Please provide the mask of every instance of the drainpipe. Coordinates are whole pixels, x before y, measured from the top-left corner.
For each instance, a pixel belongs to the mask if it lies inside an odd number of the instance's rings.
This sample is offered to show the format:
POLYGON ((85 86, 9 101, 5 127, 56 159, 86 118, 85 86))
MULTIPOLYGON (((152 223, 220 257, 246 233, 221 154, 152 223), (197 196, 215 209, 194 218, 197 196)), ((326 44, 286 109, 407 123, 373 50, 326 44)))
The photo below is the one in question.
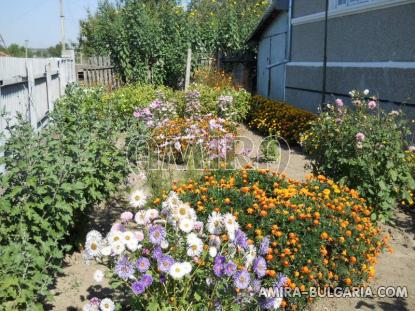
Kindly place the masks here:
MULTIPOLYGON (((292 42, 292 6, 293 0, 289 0, 288 20, 287 40, 286 47, 287 51, 286 52, 286 61, 288 64, 291 60, 292 42)), ((286 100, 286 91, 287 71, 287 65, 285 65, 284 82, 284 100, 286 100)))
POLYGON ((329 4, 329 0, 326 0, 325 8, 325 12, 324 33, 324 47, 323 66, 323 70, 322 91, 321 106, 320 108, 322 109, 324 102, 325 104, 326 96, 326 85, 327 65, 327 47, 328 27, 328 16, 329 4))

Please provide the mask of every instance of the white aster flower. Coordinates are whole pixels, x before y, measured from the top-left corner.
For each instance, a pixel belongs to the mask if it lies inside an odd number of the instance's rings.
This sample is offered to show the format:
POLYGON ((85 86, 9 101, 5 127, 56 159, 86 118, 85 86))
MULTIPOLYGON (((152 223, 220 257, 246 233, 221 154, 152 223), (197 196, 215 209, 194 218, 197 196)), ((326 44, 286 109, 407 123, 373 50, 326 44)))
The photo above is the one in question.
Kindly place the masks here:
POLYGON ((147 199, 147 195, 141 190, 135 190, 130 196, 130 202, 131 206, 136 207, 143 207, 146 203, 147 199))
POLYGON ((178 263, 174 263, 170 268, 169 273, 172 278, 176 280, 183 278, 183 277, 185 274, 185 272, 182 264, 177 262, 178 263))
POLYGON ((137 212, 134 219, 137 224, 143 226, 149 223, 149 218, 148 220, 147 214, 145 210, 141 210, 137 212))
POLYGON ((222 217, 220 213, 213 212, 209 217, 208 220, 207 229, 210 234, 213 234, 218 235, 222 233, 222 229, 223 225, 222 221, 223 221, 222 217))
POLYGON ((93 276, 93 278, 95 282, 100 283, 103 281, 104 277, 104 272, 101 270, 96 270, 93 276))
POLYGON ((92 231, 89 231, 86 237, 86 239, 87 241, 92 239, 95 240, 102 240, 102 236, 101 233, 95 230, 90 230, 92 231))
POLYGON ((188 245, 187 254, 189 257, 193 257, 198 256, 202 253, 203 249, 203 241, 198 238, 194 238, 196 239, 192 239, 188 245))
POLYGON ((229 237, 231 241, 233 241, 235 237, 235 233, 237 229, 238 231, 239 225, 236 221, 234 216, 232 214, 228 213, 224 215, 223 219, 225 227, 227 231, 229 237))
POLYGON ((192 270, 192 266, 190 262, 183 262, 182 265, 183 270, 185 275, 188 274, 190 274, 192 270))
POLYGON ((111 247, 113 252, 117 255, 121 255, 125 250, 125 245, 121 240, 120 242, 116 242, 112 243, 111 247))
POLYGON ((110 299, 108 298, 106 298, 102 300, 100 304, 100 307, 102 311, 113 311, 115 310, 115 306, 114 302, 110 299))
POLYGON ((107 237, 109 245, 112 246, 113 243, 123 243, 124 239, 123 234, 123 232, 115 230, 111 230, 108 235, 107 237))
POLYGON ((246 262, 245 263, 245 267, 248 268, 251 266, 256 257, 256 251, 255 246, 251 245, 250 244, 245 258, 246 262))
POLYGON ((150 209, 146 211, 146 215, 145 215, 147 219, 152 220, 157 219, 159 217, 159 213, 158 210, 154 209, 150 209))
POLYGON ((194 227, 194 223, 191 219, 185 218, 180 220, 179 225, 180 230, 181 230, 186 233, 190 233, 192 231, 194 227))
POLYGON ((87 254, 92 257, 99 257, 101 256, 102 244, 102 240, 100 240, 93 238, 88 239, 85 244, 85 249, 87 254))
POLYGON ((363 95, 368 95, 369 94, 369 90, 367 89, 365 89, 363 93, 365 94, 363 95))
POLYGON ((135 237, 136 238, 138 242, 140 242, 144 240, 144 235, 143 231, 134 231, 135 237))
POLYGON ((215 258, 217 255, 217 248, 215 247, 210 247, 209 249, 209 253, 210 257, 215 258))
POLYGON ((134 233, 130 231, 127 231, 123 233, 123 240, 126 247, 131 251, 136 251, 138 247, 138 241, 134 233))
POLYGON ((106 245, 108 246, 103 247, 101 251, 101 254, 104 256, 110 256, 112 251, 111 246, 106 245))
POLYGON ((167 249, 169 246, 169 244, 167 240, 163 240, 160 245, 161 248, 163 249, 167 249))

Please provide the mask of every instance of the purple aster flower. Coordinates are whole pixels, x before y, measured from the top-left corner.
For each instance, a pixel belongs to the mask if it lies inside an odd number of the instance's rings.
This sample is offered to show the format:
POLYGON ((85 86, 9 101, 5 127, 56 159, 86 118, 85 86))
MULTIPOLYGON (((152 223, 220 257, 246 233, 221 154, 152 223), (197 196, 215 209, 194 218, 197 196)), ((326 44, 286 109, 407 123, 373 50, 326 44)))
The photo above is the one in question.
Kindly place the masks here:
POLYGON ((163 283, 163 285, 166 281, 167 280, 166 276, 167 275, 161 274, 159 278, 160 283, 163 283))
POLYGON ((253 292, 257 293, 260 292, 261 288, 261 280, 257 279, 254 279, 252 282, 252 288, 253 292))
POLYGON ((237 266, 234 262, 230 261, 229 262, 225 264, 224 269, 224 271, 225 275, 230 276, 234 275, 234 274, 236 271, 237 270, 237 266))
POLYGON ((260 245, 259 251, 260 255, 266 255, 268 252, 269 247, 270 243, 270 240, 268 236, 265 236, 262 241, 260 245))
POLYGON ((247 249, 248 247, 248 238, 247 236, 242 230, 238 229, 235 234, 235 238, 234 243, 238 246, 244 248, 242 249, 247 249))
POLYGON ((250 276, 247 270, 246 269, 242 269, 244 270, 239 271, 235 274, 233 278, 235 287, 239 289, 245 289, 249 286, 250 280, 250 276))
POLYGON ((152 258, 156 260, 159 260, 163 255, 163 254, 162 250, 160 246, 156 246, 153 250, 152 254, 152 258))
POLYGON ((115 270, 117 274, 121 279, 126 280, 133 275, 134 271, 134 267, 132 263, 127 260, 129 259, 125 256, 123 256, 117 263, 115 269, 115 270))
POLYGON ((165 255, 164 255, 157 261, 158 265, 158 269, 162 272, 166 272, 167 273, 170 269, 170 268, 174 263, 175 262, 173 258, 171 256, 165 255))
POLYGON ((150 286, 153 282, 153 277, 149 274, 144 274, 141 279, 141 281, 145 287, 146 288, 150 286))
POLYGON ((150 266, 150 262, 147 258, 143 257, 142 257, 138 259, 136 263, 136 266, 139 272, 143 273, 147 271, 148 270, 150 266))
POLYGON ((149 239, 152 244, 160 245, 159 244, 165 239, 166 235, 166 230, 160 225, 154 225, 149 228, 149 239))
POLYGON ((279 273, 278 276, 278 282, 274 285, 275 286, 273 287, 278 289, 284 286, 288 278, 283 273, 279 273))
POLYGON ((150 250, 147 248, 143 248, 142 250, 142 254, 145 255, 149 255, 150 254, 150 250))
POLYGON ((217 277, 221 277, 222 276, 224 271, 223 272, 224 268, 222 263, 216 263, 213 265, 213 269, 214 273, 217 277))
POLYGON ((256 258, 253 263, 253 269, 257 276, 260 278, 264 277, 266 273, 267 267, 267 265, 265 259, 262 257, 260 256, 256 258))
POLYGON ((145 288, 144 284, 140 281, 137 281, 132 284, 131 288, 134 293, 134 294, 139 295, 143 293, 144 293, 145 289, 145 288))
POLYGON ((266 299, 261 299, 260 304, 261 309, 270 310, 270 309, 274 309, 275 299, 276 298, 264 298, 266 299))
POLYGON ((226 257, 224 256, 217 255, 219 256, 216 256, 214 260, 214 264, 224 264, 226 260, 226 257))

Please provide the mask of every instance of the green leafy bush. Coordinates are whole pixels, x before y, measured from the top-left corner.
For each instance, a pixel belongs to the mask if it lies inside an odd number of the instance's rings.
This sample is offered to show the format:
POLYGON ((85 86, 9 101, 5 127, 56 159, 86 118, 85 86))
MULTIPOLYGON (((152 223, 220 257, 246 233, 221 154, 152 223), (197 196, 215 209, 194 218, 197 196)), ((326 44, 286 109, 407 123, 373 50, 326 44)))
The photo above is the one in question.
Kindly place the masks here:
POLYGON ((0 187, 2 194, 0 201, 0 213, 2 221, 0 227, 0 285, 0 306, 7 310, 42 310, 41 302, 50 297, 49 288, 55 271, 59 270, 64 251, 69 249, 65 240, 75 227, 80 229, 86 221, 85 215, 97 203, 106 199, 126 177, 128 170, 123 150, 115 147, 120 131, 111 120, 92 112, 91 105, 100 95, 98 90, 85 90, 75 86, 69 88, 67 96, 57 103, 48 127, 38 132, 33 131, 30 125, 22 121, 16 126, 10 129, 10 136, 6 142, 3 160, 5 170, 0 179, 0 187))
POLYGON ((374 209, 373 218, 387 219, 398 198, 410 199, 410 190, 415 186, 408 163, 405 159, 405 150, 407 146, 405 138, 410 133, 407 122, 401 112, 395 111, 388 113, 379 108, 375 98, 369 100, 365 99, 366 93, 351 91, 354 108, 346 108, 340 99, 336 100, 336 104, 328 106, 328 111, 322 113, 318 119, 312 123, 312 127, 302 138, 302 144, 305 150, 312 158, 312 165, 315 172, 324 174, 353 188, 357 189, 374 209))

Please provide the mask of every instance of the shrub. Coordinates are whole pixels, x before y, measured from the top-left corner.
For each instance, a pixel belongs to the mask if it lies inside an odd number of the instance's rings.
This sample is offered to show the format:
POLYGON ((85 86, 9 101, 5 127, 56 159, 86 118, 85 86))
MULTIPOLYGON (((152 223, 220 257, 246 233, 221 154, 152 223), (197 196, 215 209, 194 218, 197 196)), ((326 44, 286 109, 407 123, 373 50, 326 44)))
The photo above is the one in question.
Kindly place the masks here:
POLYGON ((77 225, 80 230, 87 221, 85 216, 95 204, 106 199, 126 177, 128 170, 123 150, 116 147, 119 132, 111 121, 91 113, 84 113, 91 108, 84 106, 99 97, 99 91, 70 87, 66 96, 56 104, 49 126, 41 131, 35 132, 28 123, 22 122, 11 129, 10 136, 5 145, 3 161, 5 165, 5 172, 1 175, 0 186, 2 193, 0 204, 1 223, 0 228, 1 277, 0 305, 7 310, 42 310, 41 302, 50 297, 49 287, 52 283, 54 274, 59 269, 63 253, 70 248, 64 241, 77 225))
MULTIPOLYGON (((280 272, 288 277, 286 286, 292 289, 307 290, 311 287, 319 287, 356 286, 362 284, 375 273, 374 266, 378 253, 385 247, 385 242, 379 238, 379 230, 370 220, 371 210, 356 191, 337 184, 323 176, 311 177, 304 183, 297 182, 280 175, 263 170, 256 171, 244 169, 239 171, 223 170, 208 172, 199 180, 189 182, 173 187, 183 201, 195 207, 201 220, 206 220, 211 212, 232 213, 236 217, 241 228, 245 230, 252 242, 270 242, 266 257, 268 268, 267 273, 268 277, 262 284, 271 284, 280 272)), ((306 302, 306 296, 286 298, 285 303, 291 309, 303 309, 306 302)))
POLYGON ((325 174, 340 182, 344 183, 350 187, 357 189, 373 208, 373 218, 387 219, 391 214, 391 210, 396 204, 397 199, 402 198, 410 200, 409 190, 414 188, 415 184, 405 157, 405 151, 407 144, 405 139, 409 131, 406 120, 401 112, 393 111, 389 114, 378 108, 379 103, 373 98, 366 100, 363 92, 351 91, 354 108, 346 108, 339 98, 334 105, 329 105, 327 111, 322 113, 302 139, 304 149, 312 157, 312 165, 315 172, 325 174))
POLYGON ((174 90, 167 87, 157 87, 153 85, 138 84, 124 87, 112 92, 103 94, 101 91, 102 99, 91 103, 93 110, 102 111, 112 111, 114 119, 120 120, 121 119, 129 118, 133 112, 143 110, 156 101, 162 101, 166 103, 170 103, 174 108, 174 113, 181 117, 190 117, 197 113, 200 115, 212 114, 226 118, 240 123, 246 116, 249 109, 250 101, 250 94, 244 90, 228 89, 217 89, 201 84, 193 84, 190 88, 188 92, 174 90), (198 105, 196 111, 194 105, 198 105), (99 106, 95 105, 99 102, 99 106))
MULTIPOLYGON (((199 221, 194 209, 180 200, 173 191, 162 204, 162 210, 142 207, 146 204, 142 191, 132 193, 132 206, 138 209, 135 215, 129 211, 124 212, 105 238, 97 231, 88 232, 85 245, 86 256, 104 263, 110 268, 109 276, 112 280, 115 287, 125 289, 127 303, 121 309, 142 310, 211 310, 217 308, 225 310, 254 310, 260 305, 266 304, 278 307, 281 301, 276 299, 266 300, 258 296, 262 280, 266 273, 266 262, 263 256, 267 250, 267 245, 258 249, 248 241, 246 234, 242 231, 231 213, 223 214, 212 212, 204 222, 199 221)), ((87 305, 99 305, 99 298, 93 298, 87 305)), ((285 277, 281 276, 280 284, 284 282, 285 277)), ((106 298, 105 302, 112 304, 112 301, 106 298)))
POLYGON ((201 84, 194 84, 190 87, 190 91, 198 91, 200 95, 201 114, 212 114, 220 116, 236 122, 242 122, 246 117, 250 108, 250 103, 251 95, 243 89, 237 90, 233 88, 225 89, 220 89, 214 88, 201 84))
POLYGON ((252 98, 251 107, 248 117, 248 126, 264 135, 276 135, 291 143, 299 143, 300 135, 310 127, 310 122, 316 118, 314 114, 287 104, 287 103, 270 100, 260 96, 256 96, 252 98))
POLYGON ((193 78, 196 84, 203 84, 212 88, 220 90, 229 89, 239 89, 239 87, 234 83, 232 75, 226 73, 222 70, 217 69, 215 68, 200 68, 195 71, 193 78))
POLYGON ((191 153, 195 153, 199 161, 208 161, 214 159, 226 159, 231 151, 236 133, 235 125, 231 122, 208 115, 200 118, 181 118, 168 120, 156 127, 152 134, 152 141, 154 149, 157 150, 159 157, 163 159, 171 159, 180 162, 188 160, 191 153))
POLYGON ((131 85, 125 86, 114 91, 105 93, 102 97, 103 103, 113 109, 120 115, 125 116, 129 116, 137 109, 147 107, 152 102, 158 98, 159 94, 162 94, 167 100, 175 102, 175 92, 171 89, 167 87, 157 86, 149 84, 135 84, 131 85))

